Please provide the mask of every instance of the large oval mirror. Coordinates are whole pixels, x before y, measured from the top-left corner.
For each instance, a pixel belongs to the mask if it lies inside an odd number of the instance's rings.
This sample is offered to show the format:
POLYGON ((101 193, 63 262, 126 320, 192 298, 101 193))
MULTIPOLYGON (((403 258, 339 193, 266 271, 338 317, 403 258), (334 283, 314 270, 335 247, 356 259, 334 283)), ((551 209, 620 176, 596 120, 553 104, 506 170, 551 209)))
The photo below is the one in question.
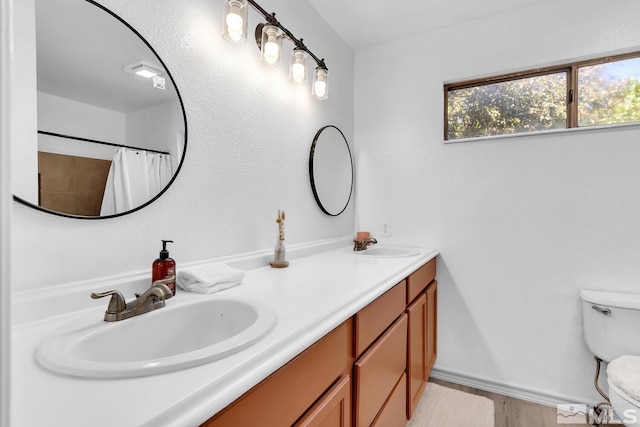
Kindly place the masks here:
POLYGON ((26 165, 21 165, 20 180, 14 187, 14 196, 17 201, 47 212, 59 215, 86 219, 109 218, 133 212, 151 203, 163 194, 175 179, 182 165, 186 149, 186 118, 181 98, 171 74, 150 44, 130 25, 111 11, 91 0, 35 0, 35 61, 37 70, 37 134, 32 141, 19 141, 20 160, 27 158, 26 165))
POLYGON ((314 197, 320 209, 327 215, 336 216, 341 214, 347 207, 352 195, 354 177, 352 156, 348 143, 343 133, 336 126, 328 125, 320 129, 315 136, 311 148, 309 162, 309 170, 311 185, 314 197))

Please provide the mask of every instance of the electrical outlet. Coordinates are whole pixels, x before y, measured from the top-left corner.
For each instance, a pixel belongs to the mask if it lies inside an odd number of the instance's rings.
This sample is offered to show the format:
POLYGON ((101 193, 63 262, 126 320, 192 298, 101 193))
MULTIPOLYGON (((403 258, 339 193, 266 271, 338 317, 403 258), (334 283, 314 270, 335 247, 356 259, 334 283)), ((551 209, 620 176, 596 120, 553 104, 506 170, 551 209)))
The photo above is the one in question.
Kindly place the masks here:
POLYGON ((391 229, 390 220, 386 219, 388 220, 384 220, 382 224, 382 236, 385 237, 390 237, 391 235, 391 229))

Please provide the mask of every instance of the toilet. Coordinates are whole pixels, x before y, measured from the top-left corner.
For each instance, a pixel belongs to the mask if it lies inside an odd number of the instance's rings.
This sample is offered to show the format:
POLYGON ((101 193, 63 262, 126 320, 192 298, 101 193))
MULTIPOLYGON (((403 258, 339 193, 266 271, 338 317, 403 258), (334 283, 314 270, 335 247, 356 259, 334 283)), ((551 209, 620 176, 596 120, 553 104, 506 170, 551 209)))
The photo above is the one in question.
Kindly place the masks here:
POLYGON ((584 338, 591 352, 597 357, 608 363, 607 371, 608 393, 612 407, 617 416, 625 426, 640 426, 640 294, 632 294, 586 290, 581 291, 584 338))

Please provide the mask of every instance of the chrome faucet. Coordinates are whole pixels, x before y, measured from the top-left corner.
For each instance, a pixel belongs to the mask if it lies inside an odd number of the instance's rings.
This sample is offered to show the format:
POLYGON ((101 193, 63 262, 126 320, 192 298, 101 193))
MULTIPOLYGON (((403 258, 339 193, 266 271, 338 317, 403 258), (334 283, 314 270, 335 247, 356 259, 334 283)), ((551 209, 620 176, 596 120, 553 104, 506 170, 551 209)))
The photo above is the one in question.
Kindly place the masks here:
POLYGON ((353 251, 362 251, 366 250, 369 245, 378 243, 376 239, 371 237, 365 239, 363 239, 359 241, 354 239, 354 244, 353 251))
POLYGON ((136 294, 136 299, 127 303, 120 291, 114 290, 101 293, 92 293, 91 298, 96 299, 111 296, 104 318, 105 321, 110 322, 123 320, 161 308, 165 306, 165 300, 172 297, 172 290, 166 285, 175 281, 175 275, 153 282, 150 288, 140 295, 136 294))

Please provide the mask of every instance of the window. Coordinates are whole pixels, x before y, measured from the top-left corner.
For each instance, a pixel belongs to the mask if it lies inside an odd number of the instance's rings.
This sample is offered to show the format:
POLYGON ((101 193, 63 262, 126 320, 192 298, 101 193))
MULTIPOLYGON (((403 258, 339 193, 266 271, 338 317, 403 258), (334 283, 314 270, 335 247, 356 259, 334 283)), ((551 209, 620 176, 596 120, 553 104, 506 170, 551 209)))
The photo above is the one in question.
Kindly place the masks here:
POLYGON ((611 57, 560 66, 445 85, 445 140, 452 140, 560 129, 640 122, 640 53, 611 57))

